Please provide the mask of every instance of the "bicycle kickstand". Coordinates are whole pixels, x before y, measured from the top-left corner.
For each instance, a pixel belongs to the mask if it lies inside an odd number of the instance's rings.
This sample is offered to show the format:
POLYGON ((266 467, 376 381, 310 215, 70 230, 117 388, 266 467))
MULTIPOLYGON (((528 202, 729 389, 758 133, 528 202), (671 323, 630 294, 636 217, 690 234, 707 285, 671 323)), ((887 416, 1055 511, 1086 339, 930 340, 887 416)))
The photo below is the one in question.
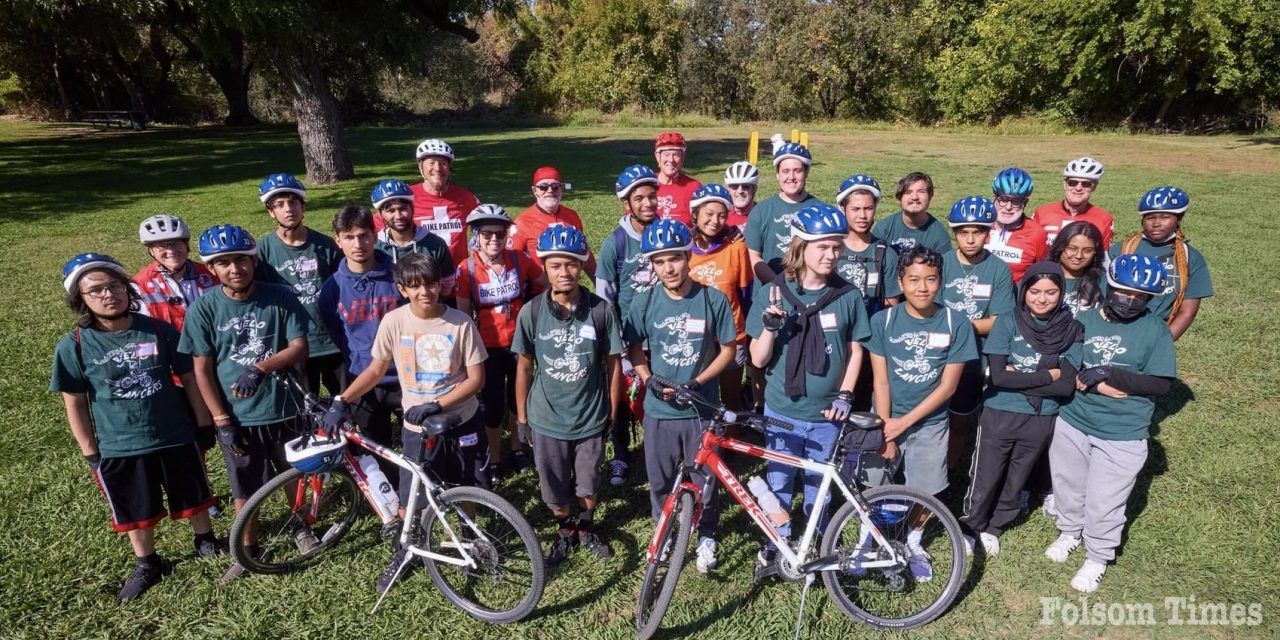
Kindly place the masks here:
POLYGON ((809 589, 815 579, 815 573, 807 573, 804 578, 804 585, 802 589, 801 600, 797 617, 796 630, 795 628, 794 640, 799 640, 803 623, 805 606, 809 589))

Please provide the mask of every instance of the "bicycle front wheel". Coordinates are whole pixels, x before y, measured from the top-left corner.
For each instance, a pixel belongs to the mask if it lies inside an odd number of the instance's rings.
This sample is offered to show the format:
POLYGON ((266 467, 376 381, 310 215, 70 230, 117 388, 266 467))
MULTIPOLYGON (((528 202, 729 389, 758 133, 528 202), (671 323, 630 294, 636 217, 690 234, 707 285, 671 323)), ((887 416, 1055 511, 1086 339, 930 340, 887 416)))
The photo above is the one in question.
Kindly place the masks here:
POLYGON ((647 640, 655 634, 673 597, 679 577, 684 565, 691 535, 694 500, 692 493, 685 491, 677 496, 671 515, 662 522, 663 530, 655 532, 658 552, 654 557, 649 558, 637 606, 636 621, 637 636, 642 640, 647 640))
POLYGON ((471 567, 453 565, 425 557, 423 561, 433 581, 449 601, 473 617, 489 623, 507 623, 521 620, 533 611, 541 597, 545 583, 545 565, 539 542, 533 529, 513 505, 492 492, 474 487, 457 487, 443 492, 436 498, 442 511, 425 510, 422 524, 422 548, 447 557, 460 557, 459 549, 444 527, 450 529, 476 565, 471 567))
POLYGON ((872 488, 863 495, 870 507, 869 519, 903 560, 893 567, 863 568, 861 562, 890 558, 892 554, 875 541, 852 503, 846 503, 834 516, 822 541, 821 552, 823 557, 834 555, 840 560, 841 568, 823 572, 823 581, 831 596, 847 615, 877 629, 912 629, 931 622, 949 607, 959 592, 965 571, 965 550, 959 523, 943 503, 933 496, 910 487, 895 485, 872 488))
POLYGON ((313 561, 340 541, 350 528, 358 514, 362 496, 356 483, 345 469, 338 468, 324 474, 304 474, 296 469, 290 468, 272 479, 250 497, 235 519, 230 532, 230 547, 235 560, 248 571, 266 574, 283 573, 303 566, 313 561), (256 542, 256 551, 249 545, 256 542))

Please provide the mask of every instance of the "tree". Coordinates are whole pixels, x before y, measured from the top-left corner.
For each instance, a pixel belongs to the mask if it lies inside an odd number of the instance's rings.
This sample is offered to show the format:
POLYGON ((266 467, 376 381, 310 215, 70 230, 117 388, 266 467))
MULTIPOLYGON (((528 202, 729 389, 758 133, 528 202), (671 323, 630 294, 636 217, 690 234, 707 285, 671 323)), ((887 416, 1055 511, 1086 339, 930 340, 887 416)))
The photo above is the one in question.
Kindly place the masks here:
POLYGON ((228 105, 228 113, 222 121, 231 126, 257 125, 260 121, 251 111, 249 96, 249 89, 253 64, 247 59, 245 37, 229 16, 217 14, 217 4, 194 3, 190 0, 166 0, 163 10, 164 19, 162 23, 167 32, 181 44, 187 59, 200 65, 216 83, 228 105))

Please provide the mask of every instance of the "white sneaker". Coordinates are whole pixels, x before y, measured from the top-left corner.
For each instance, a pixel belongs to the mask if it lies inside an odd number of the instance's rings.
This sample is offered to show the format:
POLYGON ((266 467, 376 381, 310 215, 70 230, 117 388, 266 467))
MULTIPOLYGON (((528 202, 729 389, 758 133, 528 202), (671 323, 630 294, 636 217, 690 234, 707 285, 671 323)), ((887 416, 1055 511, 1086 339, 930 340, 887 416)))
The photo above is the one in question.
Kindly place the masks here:
POLYGON ((1106 565, 1090 560, 1086 560, 1070 582, 1070 586, 1080 592, 1085 593, 1091 593, 1096 591, 1100 583, 1102 577, 1106 569, 1106 565))
POLYGON ((1063 533, 1046 549, 1045 556, 1051 560, 1058 563, 1065 563, 1071 552, 1078 548, 1081 542, 1080 538, 1063 533))
POLYGON ((1050 493, 1045 495, 1043 500, 1042 511, 1045 516, 1055 521, 1059 514, 1056 508, 1054 494, 1050 493))
POLYGON ((974 548, 974 539, 970 536, 966 534, 962 534, 962 539, 964 543, 965 548, 966 556, 972 556, 974 548))
POLYGON ((989 533, 983 532, 979 536, 982 545, 987 556, 992 557, 997 556, 1000 551, 1000 543, 998 537, 989 533))
POLYGON ((613 459, 610 463, 610 484, 614 486, 621 486, 625 481, 629 465, 621 460, 613 459))
POLYGON ((717 560, 715 555, 717 545, 715 540, 702 535, 699 539, 696 550, 696 568, 699 573, 706 574, 717 565, 717 560))

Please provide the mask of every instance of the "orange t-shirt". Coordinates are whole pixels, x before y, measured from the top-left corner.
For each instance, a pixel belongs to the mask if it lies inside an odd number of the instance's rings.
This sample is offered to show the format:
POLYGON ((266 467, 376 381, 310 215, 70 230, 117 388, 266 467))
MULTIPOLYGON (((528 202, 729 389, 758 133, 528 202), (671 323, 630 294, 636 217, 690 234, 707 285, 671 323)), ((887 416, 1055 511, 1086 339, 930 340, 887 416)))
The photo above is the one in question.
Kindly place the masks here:
POLYGON ((1085 211, 1077 215, 1072 215, 1067 211, 1063 201, 1059 200, 1042 206, 1036 209, 1034 213, 1034 218, 1043 228, 1046 234, 1046 242, 1051 245, 1064 227, 1074 223, 1087 222, 1092 224, 1101 232, 1104 250, 1111 245, 1114 233, 1114 220, 1112 214, 1098 206, 1091 203, 1085 211))
POLYGON ((563 224, 574 227, 585 234, 585 229, 578 213, 562 204, 555 214, 546 213, 535 204, 529 207, 516 216, 508 240, 508 248, 524 252, 540 267, 542 262, 536 255, 538 238, 552 224, 563 224))
POLYGON ((459 263, 456 280, 456 296, 459 301, 466 300, 470 302, 484 345, 489 348, 511 346, 515 331, 517 317, 526 297, 538 293, 539 287, 533 282, 541 277, 543 272, 540 266, 520 251, 508 250, 503 255, 504 271, 499 275, 487 267, 477 252, 473 250, 468 258, 459 263), (473 263, 476 274, 470 273, 473 263), (479 299, 472 300, 477 294, 479 299))
POLYGON ((701 254, 694 251, 690 261, 690 274, 692 278, 702 284, 716 289, 725 294, 728 299, 733 316, 739 342, 746 340, 745 321, 745 311, 742 304, 741 291, 752 283, 753 277, 746 244, 740 235, 736 240, 712 253, 701 254))

